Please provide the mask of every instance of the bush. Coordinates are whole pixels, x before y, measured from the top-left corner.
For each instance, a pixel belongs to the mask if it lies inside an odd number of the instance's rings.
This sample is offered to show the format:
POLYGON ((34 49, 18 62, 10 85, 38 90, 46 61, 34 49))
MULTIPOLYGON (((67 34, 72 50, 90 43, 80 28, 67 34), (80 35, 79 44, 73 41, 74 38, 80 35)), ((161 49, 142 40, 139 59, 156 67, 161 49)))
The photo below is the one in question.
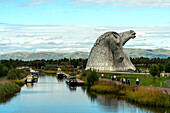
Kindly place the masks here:
POLYGON ((0 76, 6 76, 8 72, 8 68, 4 65, 0 63, 0 76))
POLYGON ((160 72, 164 71, 164 65, 160 64, 158 66, 160 72))
POLYGON ((22 70, 16 69, 13 69, 9 70, 9 71, 7 75, 7 78, 9 79, 16 80, 14 79, 19 79, 19 80, 25 77, 25 75, 22 70))
POLYGON ((11 96, 16 93, 20 91, 20 88, 17 84, 9 82, 3 82, 1 83, 0 84, 0 99, 2 99, 2 98, 11 96))
POLYGON ((22 87, 23 85, 24 87, 25 82, 24 81, 16 80, 15 83, 16 84, 22 87))
POLYGON ((159 75, 160 74, 159 67, 156 65, 152 65, 151 67, 150 65, 149 71, 150 69, 149 73, 154 76, 159 75))
POLYGON ((168 62, 165 67, 165 72, 170 73, 170 62, 168 62))
POLYGON ((92 85, 96 82, 100 81, 99 80, 99 77, 96 71, 91 71, 87 73, 87 84, 92 85))

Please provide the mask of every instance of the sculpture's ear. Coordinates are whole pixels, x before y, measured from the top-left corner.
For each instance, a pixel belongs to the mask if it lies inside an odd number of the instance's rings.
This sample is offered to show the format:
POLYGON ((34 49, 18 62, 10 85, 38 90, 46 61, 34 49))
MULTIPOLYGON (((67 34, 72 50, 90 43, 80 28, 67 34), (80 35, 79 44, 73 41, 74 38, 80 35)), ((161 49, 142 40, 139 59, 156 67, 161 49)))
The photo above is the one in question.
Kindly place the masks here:
POLYGON ((118 33, 114 32, 111 33, 113 34, 115 43, 118 44, 120 43, 120 35, 118 33))

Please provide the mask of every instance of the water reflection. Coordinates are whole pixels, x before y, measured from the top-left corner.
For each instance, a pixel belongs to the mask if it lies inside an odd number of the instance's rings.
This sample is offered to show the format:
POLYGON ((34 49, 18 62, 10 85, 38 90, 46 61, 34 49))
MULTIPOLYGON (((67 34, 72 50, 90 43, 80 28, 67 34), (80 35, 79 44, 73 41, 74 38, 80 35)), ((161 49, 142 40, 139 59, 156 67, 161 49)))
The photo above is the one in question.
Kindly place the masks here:
POLYGON ((61 83, 63 82, 63 78, 60 78, 56 77, 57 81, 61 83))
MULTIPOLYGON (((102 108, 105 112, 114 112, 118 113, 123 112, 129 112, 134 113, 143 112, 147 112, 151 113, 149 112, 160 113, 170 113, 170 108, 156 107, 146 106, 142 106, 138 104, 130 103, 125 100, 119 98, 115 95, 98 95, 95 93, 88 91, 88 87, 86 92, 89 97, 90 98, 92 102, 97 101, 98 103, 102 108)), ((85 89, 81 89, 85 91, 85 89)))
POLYGON ((71 92, 75 92, 77 88, 77 86, 73 86, 67 85, 67 86, 71 92))
POLYGON ((32 88, 33 87, 33 83, 26 83, 27 88, 32 88))

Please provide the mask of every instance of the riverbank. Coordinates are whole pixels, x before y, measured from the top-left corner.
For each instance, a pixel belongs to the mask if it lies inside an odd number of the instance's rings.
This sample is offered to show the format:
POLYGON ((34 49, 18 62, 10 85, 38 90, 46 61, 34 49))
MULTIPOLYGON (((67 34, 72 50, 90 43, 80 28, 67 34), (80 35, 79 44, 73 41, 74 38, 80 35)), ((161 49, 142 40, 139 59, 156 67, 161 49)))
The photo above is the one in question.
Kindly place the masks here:
POLYGON ((100 78, 102 74, 104 74, 104 78, 107 79, 111 80, 111 76, 114 75, 116 75, 117 79, 119 76, 120 81, 122 77, 123 78, 129 78, 130 80, 130 84, 135 85, 136 85, 136 78, 139 78, 140 85, 147 86, 153 86, 157 87, 170 88, 170 85, 169 87, 167 83, 166 85, 166 81, 169 80, 170 80, 170 77, 154 77, 149 74, 142 74, 134 73, 136 74, 122 73, 115 72, 113 73, 104 73, 100 72, 98 73, 100 76, 100 78))
POLYGON ((57 72, 58 71, 50 70, 38 70, 40 74, 41 73, 52 74, 56 74, 57 72))
POLYGON ((7 75, 8 76, 1 77, 0 80, 0 102, 4 102, 3 101, 8 99, 8 98, 13 96, 17 93, 20 92, 22 85, 23 87, 25 83, 26 82, 21 79, 23 78, 27 75, 30 74, 26 71, 25 71, 13 69, 14 70, 10 70, 7 75), (19 80, 20 79, 22 80, 19 80))
POLYGON ((110 82, 100 81, 99 83, 94 85, 90 87, 90 91, 92 91, 101 94, 115 94, 129 101, 143 105, 153 106, 170 107, 170 95, 164 94, 161 91, 154 88, 147 87, 143 86, 138 86, 118 85, 112 82, 110 82))
POLYGON ((21 88, 21 87, 13 82, 7 81, 4 81, 0 82, 0 100, 3 99, 7 98, 14 95, 16 93, 20 92, 21 88))

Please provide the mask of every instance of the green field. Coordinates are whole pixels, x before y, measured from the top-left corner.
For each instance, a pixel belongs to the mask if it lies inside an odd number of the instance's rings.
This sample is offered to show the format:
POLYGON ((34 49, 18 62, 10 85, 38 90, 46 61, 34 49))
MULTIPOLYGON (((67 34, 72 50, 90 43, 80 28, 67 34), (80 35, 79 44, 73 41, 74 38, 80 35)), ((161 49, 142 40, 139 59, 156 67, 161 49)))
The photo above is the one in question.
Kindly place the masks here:
MULTIPOLYGON (((121 81, 121 78, 127 78, 127 76, 130 80, 130 83, 133 85, 137 84, 136 83, 136 78, 138 77, 140 81, 140 85, 147 86, 153 86, 160 87, 162 81, 162 87, 166 88, 170 88, 170 86, 169 86, 163 82, 167 81, 165 80, 170 80, 170 77, 153 77, 149 74, 145 74, 145 76, 144 76, 141 74, 116 74, 116 77, 119 77, 121 81)), ((111 75, 115 75, 112 73, 105 73, 104 76, 105 74, 104 78, 112 80, 111 79, 111 75)), ((101 73, 100 74, 101 76, 101 73)))

